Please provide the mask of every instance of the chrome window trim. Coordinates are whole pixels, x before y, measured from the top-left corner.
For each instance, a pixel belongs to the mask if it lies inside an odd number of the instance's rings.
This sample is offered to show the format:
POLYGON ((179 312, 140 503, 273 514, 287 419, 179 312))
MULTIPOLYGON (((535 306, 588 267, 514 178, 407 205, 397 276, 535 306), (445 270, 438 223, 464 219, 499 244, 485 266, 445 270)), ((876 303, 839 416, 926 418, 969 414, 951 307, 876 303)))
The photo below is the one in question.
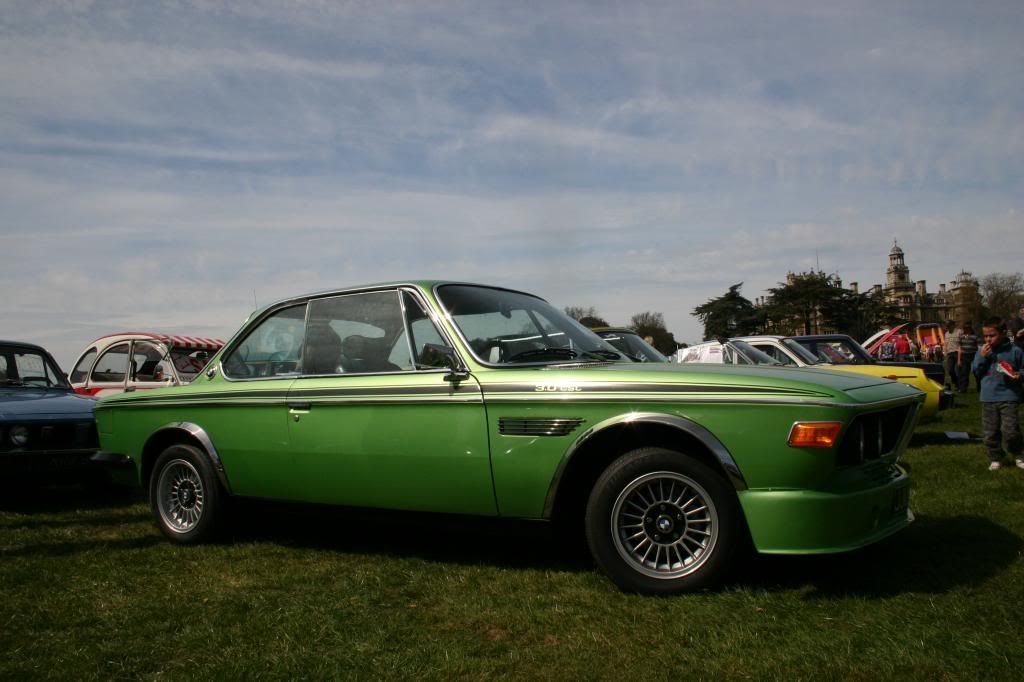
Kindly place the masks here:
MULTIPOLYGON (((308 323, 309 305, 312 301, 348 295, 394 291, 409 291, 427 313, 428 317, 443 337, 454 350, 464 366, 466 363, 463 355, 452 341, 452 337, 445 325, 441 324, 436 312, 416 285, 410 282, 404 282, 360 288, 321 292, 314 294, 298 296, 279 301, 262 310, 258 316, 250 320, 229 339, 221 350, 214 368, 228 383, 289 380, 288 381, 311 378, 404 375, 410 374, 410 370, 401 370, 397 372, 354 372, 350 373, 240 378, 233 378, 224 372, 224 359, 242 343, 252 329, 280 310, 299 305, 306 305, 306 314, 304 322, 304 342, 305 340, 305 328, 308 323)), ((447 373, 448 369, 438 368, 427 370, 412 370, 423 373, 447 373)), ((203 370, 209 372, 209 366, 203 370)), ((208 375, 208 380, 214 378, 208 375)))
MULTIPOLYGON (((441 321, 436 312, 417 287, 404 285, 399 288, 411 294, 427 315, 430 321, 449 347, 455 351, 460 363, 464 367, 468 367, 463 356, 460 352, 459 347, 454 343, 450 333, 446 327, 441 321)), ((415 353, 413 356, 414 369, 418 372, 442 372, 446 374, 450 371, 445 368, 437 368, 426 370, 420 370, 415 368, 415 353)), ((440 305, 439 298, 438 305, 440 305)))

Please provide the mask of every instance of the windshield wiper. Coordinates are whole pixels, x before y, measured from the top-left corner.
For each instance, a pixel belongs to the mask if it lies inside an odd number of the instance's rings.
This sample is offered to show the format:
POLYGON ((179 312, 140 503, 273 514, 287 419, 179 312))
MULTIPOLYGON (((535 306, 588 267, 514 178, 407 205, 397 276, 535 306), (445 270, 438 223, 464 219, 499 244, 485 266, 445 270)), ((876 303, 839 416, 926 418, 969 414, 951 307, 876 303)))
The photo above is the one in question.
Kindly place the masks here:
POLYGON ((506 363, 513 363, 539 357, 550 356, 573 359, 579 356, 578 352, 572 349, 559 347, 545 347, 526 350, 515 354, 504 361, 506 363))
POLYGON ((593 349, 595 350, 583 351, 579 354, 584 357, 592 358, 610 361, 616 361, 624 359, 624 355, 620 352, 601 349, 593 349))
POLYGON ((28 385, 22 381, 13 379, 5 379, 0 381, 0 385, 11 386, 24 386, 28 385))

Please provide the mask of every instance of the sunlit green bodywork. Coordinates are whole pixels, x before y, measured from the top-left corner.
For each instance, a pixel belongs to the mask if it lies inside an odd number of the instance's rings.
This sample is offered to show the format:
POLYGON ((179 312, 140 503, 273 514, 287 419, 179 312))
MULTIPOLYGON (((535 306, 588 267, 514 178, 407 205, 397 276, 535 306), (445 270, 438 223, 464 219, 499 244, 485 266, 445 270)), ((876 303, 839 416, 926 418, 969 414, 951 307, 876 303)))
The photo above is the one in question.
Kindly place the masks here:
POLYGON ((840 552, 874 542, 908 525, 914 517, 907 506, 909 479, 896 463, 912 432, 923 397, 920 392, 897 382, 820 370, 618 362, 509 367, 493 367, 475 357, 436 298, 437 282, 411 282, 371 287, 380 290, 403 288, 426 304, 468 372, 457 378, 446 368, 396 373, 230 380, 219 363, 249 328, 284 303, 259 310, 209 364, 209 371, 189 385, 109 397, 99 402, 96 412, 103 452, 123 456, 130 480, 145 485, 156 455, 171 442, 187 442, 201 447, 211 459, 226 490, 233 495, 347 505, 538 519, 551 517, 578 486, 594 483, 587 462, 604 462, 625 450, 655 443, 707 462, 732 483, 757 550, 776 553, 840 552), (903 410, 891 450, 862 462, 841 464, 839 448, 791 448, 786 441, 795 422, 839 421, 848 426, 856 416, 903 410))

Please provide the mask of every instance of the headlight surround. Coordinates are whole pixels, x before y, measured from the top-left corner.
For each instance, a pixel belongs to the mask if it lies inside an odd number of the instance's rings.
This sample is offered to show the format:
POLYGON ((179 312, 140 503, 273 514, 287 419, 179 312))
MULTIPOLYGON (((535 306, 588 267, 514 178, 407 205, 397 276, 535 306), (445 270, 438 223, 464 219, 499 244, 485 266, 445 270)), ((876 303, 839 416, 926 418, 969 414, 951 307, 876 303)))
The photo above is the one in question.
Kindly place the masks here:
POLYGON ((8 436, 11 443, 16 447, 22 447, 28 444, 29 440, 29 431, 27 427, 23 426, 14 426, 9 429, 8 436))

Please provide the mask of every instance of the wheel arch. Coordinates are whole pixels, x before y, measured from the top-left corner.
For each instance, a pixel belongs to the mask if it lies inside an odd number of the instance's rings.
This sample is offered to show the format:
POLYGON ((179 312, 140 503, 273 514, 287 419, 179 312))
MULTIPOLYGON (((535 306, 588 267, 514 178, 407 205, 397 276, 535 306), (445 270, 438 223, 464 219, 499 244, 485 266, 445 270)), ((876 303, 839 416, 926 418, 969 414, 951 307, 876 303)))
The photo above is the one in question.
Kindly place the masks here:
POLYGON ((231 495, 231 489, 220 457, 210 437, 202 427, 190 422, 174 422, 157 429, 147 440, 142 450, 141 465, 141 483, 146 489, 156 460, 166 448, 176 444, 188 444, 197 447, 209 461, 225 491, 231 495))
POLYGON ((601 474, 617 457, 632 449, 648 446, 658 446, 683 451, 722 475, 738 491, 747 489, 747 484, 737 464, 725 446, 706 428, 685 417, 661 413, 631 413, 610 418, 595 425, 582 434, 565 453, 550 484, 543 510, 543 518, 553 519, 584 506, 590 490, 601 474))

